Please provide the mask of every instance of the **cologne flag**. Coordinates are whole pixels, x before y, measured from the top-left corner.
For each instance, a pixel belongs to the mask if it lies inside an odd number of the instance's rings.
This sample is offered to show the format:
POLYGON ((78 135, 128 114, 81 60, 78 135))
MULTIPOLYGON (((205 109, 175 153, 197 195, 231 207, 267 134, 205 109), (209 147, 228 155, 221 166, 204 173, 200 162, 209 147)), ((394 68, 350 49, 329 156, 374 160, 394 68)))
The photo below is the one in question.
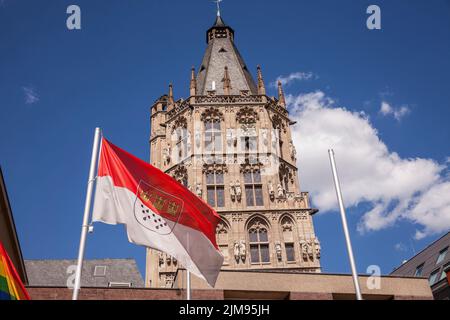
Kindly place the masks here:
POLYGON ((93 213, 93 221, 114 225, 123 223, 126 227, 128 236, 130 242, 152 248, 166 253, 178 260, 188 271, 205 280, 213 287, 216 281, 224 259, 218 249, 215 236, 216 226, 220 219, 217 213, 203 201, 178 182, 158 169, 123 150, 103 138, 100 156, 93 213))

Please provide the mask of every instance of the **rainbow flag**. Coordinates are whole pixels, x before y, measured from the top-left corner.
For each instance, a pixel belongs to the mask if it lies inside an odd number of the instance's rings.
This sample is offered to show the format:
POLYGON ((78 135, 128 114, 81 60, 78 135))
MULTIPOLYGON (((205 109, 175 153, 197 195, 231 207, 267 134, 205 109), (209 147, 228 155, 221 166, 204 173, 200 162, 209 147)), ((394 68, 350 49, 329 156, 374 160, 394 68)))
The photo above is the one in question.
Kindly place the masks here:
POLYGON ((31 300, 15 269, 6 251, 0 242, 0 300, 31 300))

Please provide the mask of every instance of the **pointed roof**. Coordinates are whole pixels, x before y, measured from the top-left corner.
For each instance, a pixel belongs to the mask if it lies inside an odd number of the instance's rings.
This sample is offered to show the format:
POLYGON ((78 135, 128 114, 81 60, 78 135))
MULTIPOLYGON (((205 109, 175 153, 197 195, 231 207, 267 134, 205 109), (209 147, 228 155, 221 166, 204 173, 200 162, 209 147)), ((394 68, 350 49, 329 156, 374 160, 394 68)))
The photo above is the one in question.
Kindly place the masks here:
POLYGON ((220 85, 222 81, 225 67, 227 66, 230 80, 233 85, 230 94, 235 95, 239 95, 241 90, 248 90, 252 94, 256 95, 258 92, 256 84, 243 59, 234 43, 234 30, 225 23, 221 16, 218 15, 212 27, 207 32, 207 41, 208 45, 197 77, 197 95, 207 95, 208 91, 212 90, 214 81, 217 95, 224 95, 224 90, 220 85))

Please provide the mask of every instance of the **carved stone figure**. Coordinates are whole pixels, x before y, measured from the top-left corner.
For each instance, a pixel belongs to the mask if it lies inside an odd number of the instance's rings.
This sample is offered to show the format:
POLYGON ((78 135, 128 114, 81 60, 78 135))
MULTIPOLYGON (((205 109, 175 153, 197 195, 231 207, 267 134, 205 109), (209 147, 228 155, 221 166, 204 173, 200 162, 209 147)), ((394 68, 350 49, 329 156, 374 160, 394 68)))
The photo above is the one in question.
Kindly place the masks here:
POLYGON ((314 256, 313 241, 311 240, 307 242, 307 249, 308 255, 311 260, 313 260, 314 256))
POLYGON ((159 264, 160 266, 164 265, 164 254, 162 252, 158 252, 159 264))
POLYGON ((272 199, 273 201, 275 197, 275 193, 272 181, 269 181, 268 186, 268 190, 271 201, 272 199))
POLYGON ((317 238, 314 240, 315 254, 317 259, 320 259, 321 255, 321 246, 320 242, 317 238))
POLYGON ((285 198, 285 191, 282 186, 281 184, 278 184, 277 188, 278 194, 278 198, 285 198))
POLYGON ((201 146, 201 131, 197 130, 195 133, 195 144, 198 150, 201 146))
POLYGON ((293 141, 290 141, 289 147, 290 149, 291 158, 294 160, 298 159, 297 158, 297 152, 295 147, 293 143, 293 141))
POLYGON ((200 198, 202 198, 203 190, 202 191, 202 186, 199 182, 196 186, 196 195, 200 198))
POLYGON ((235 241, 234 246, 234 257, 237 263, 238 261, 239 263, 240 257, 240 243, 237 241, 235 241))
POLYGON ((266 147, 268 144, 268 134, 267 130, 263 130, 262 135, 263 141, 263 143, 266 147))
POLYGON ((282 259, 282 249, 281 244, 280 242, 276 242, 275 245, 275 249, 278 260, 281 261, 282 259))
POLYGON ((234 183, 232 182, 230 185, 230 192, 231 200, 234 201, 236 200, 236 187, 234 183))
POLYGON ((235 186, 236 197, 238 201, 241 201, 242 195, 242 191, 241 187, 240 182, 241 181, 237 180, 235 186))
POLYGON ((166 165, 170 164, 171 160, 170 154, 171 150, 170 146, 169 145, 168 147, 164 148, 163 153, 163 159, 164 165, 166 165))
POLYGON ((239 243, 239 251, 240 259, 241 259, 244 264, 246 260, 246 244, 244 240, 241 240, 239 243))
POLYGON ((301 250, 303 259, 306 260, 308 259, 308 245, 306 241, 305 240, 301 240, 300 243, 301 250))

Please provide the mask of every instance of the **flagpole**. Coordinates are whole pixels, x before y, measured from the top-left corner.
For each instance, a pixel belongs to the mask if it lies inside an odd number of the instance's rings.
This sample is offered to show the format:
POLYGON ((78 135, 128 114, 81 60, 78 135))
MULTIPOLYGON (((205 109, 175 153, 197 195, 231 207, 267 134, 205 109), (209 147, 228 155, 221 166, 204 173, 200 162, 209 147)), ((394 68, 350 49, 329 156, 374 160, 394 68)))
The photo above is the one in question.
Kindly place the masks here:
POLYGON ((187 272, 187 300, 190 301, 191 299, 191 274, 188 270, 187 272))
POLYGON ((355 262, 350 236, 348 228, 346 216, 340 184, 338 175, 336 165, 334 154, 334 150, 330 149, 329 151, 329 156, 331 164, 333 175, 336 191, 336 193, 339 204, 341 216, 346 242, 352 274, 354 284, 356 293, 357 300, 363 300, 362 298, 355 262))
POLYGON ((82 267, 84 255, 87 234, 89 230, 89 219, 91 208, 92 197, 95 183, 95 177, 96 173, 98 156, 99 152, 99 146, 101 135, 101 129, 96 127, 90 166, 89 177, 86 196, 84 213, 81 234, 76 272, 75 283, 72 300, 77 300, 80 288, 82 267))
MULTIPOLYGON (((186 288, 187 292, 187 301, 190 301, 191 299, 191 275, 190 271, 186 269, 187 273, 187 284, 186 288)), ((190 236, 188 232, 187 237, 187 247, 190 252, 190 236)))

